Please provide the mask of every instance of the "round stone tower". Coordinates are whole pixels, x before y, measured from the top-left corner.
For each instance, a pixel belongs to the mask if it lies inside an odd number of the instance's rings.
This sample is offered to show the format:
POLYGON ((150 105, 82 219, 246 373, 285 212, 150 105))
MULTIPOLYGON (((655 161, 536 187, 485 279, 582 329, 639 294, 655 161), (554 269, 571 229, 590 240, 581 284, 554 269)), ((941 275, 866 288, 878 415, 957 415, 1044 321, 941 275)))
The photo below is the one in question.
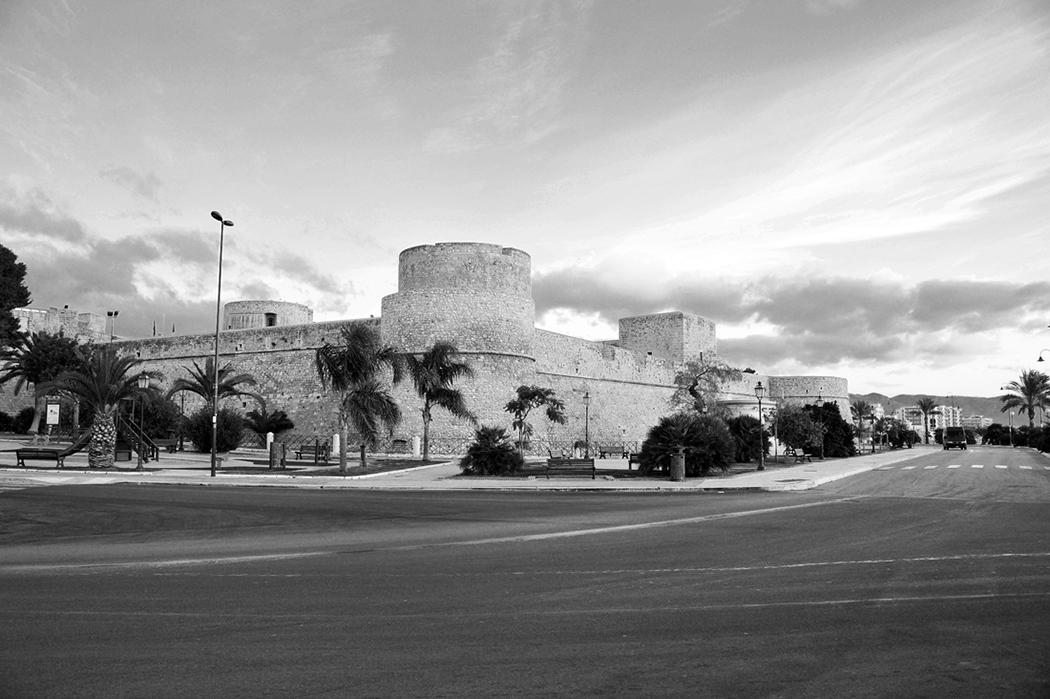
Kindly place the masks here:
POLYGON ((224 318, 223 329, 230 330, 295 325, 311 323, 313 318, 312 309, 302 304, 269 300, 232 301, 224 305, 224 318))
MULTIPOLYGON (((533 347, 535 312, 531 283, 531 257, 521 250, 483 243, 440 243, 406 249, 399 256, 398 292, 382 299, 381 331, 384 343, 401 351, 411 353, 423 352, 439 341, 452 342, 474 370, 475 378, 456 384, 464 393, 470 408, 483 424, 508 424, 509 419, 503 408, 519 385, 536 383, 533 347)), ((469 425, 449 422, 441 411, 436 411, 433 429, 469 435, 469 425)), ((406 418, 414 421, 413 411, 406 411, 406 418)))

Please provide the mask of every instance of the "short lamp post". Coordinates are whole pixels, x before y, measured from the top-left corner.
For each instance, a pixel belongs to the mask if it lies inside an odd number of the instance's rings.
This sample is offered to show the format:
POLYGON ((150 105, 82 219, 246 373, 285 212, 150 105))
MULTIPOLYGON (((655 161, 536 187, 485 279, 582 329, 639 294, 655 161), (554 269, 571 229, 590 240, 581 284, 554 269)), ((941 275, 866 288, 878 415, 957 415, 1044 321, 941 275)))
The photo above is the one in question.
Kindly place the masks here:
POLYGON ((589 460, 589 407, 591 400, 589 392, 585 392, 583 399, 583 403, 585 407, 585 458, 589 460))
MULTIPOLYGON (((144 415, 145 401, 143 397, 140 408, 139 431, 139 443, 137 451, 138 456, 137 463, 137 470, 143 470, 143 460, 142 451, 145 447, 144 430, 144 415)), ((139 391, 143 393, 149 388, 150 382, 150 378, 146 372, 142 372, 137 378, 137 384, 139 391)))
POLYGON ((762 408, 762 398, 764 397, 765 389, 760 380, 756 385, 754 390, 758 403, 759 431, 758 436, 759 441, 758 448, 758 470, 763 471, 765 467, 764 464, 764 418, 762 408))
POLYGON ((868 417, 871 424, 871 440, 872 448, 871 453, 874 454, 875 452, 875 413, 869 413, 868 417))
POLYGON ((218 211, 211 211, 211 217, 220 222, 220 239, 218 265, 218 273, 216 319, 214 345, 213 388, 213 406, 211 452, 211 477, 216 477, 217 451, 217 418, 218 412, 219 356, 219 342, 221 311, 221 290, 224 228, 234 226, 233 222, 225 219, 218 211))

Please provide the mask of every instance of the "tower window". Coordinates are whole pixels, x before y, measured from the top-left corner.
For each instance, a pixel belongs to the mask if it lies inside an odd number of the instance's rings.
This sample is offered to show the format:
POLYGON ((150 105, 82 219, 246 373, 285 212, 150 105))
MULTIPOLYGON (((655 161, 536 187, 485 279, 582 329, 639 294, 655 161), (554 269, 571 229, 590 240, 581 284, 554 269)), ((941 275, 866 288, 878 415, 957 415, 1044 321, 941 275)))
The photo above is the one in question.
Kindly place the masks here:
POLYGON ((277 325, 277 313, 265 313, 265 327, 273 327, 277 325))

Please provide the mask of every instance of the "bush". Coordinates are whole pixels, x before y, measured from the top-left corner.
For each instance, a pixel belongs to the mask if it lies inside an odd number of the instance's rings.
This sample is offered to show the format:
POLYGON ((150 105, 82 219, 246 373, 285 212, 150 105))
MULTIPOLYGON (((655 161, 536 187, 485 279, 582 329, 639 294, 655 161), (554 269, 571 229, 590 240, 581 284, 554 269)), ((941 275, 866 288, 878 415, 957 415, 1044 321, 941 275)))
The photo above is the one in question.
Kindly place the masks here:
POLYGON ((12 432, 22 435, 27 434, 32 424, 35 409, 31 407, 27 407, 22 409, 12 421, 12 432))
MULTIPOLYGON (((216 440, 216 451, 220 453, 228 452, 237 448, 241 443, 243 428, 243 420, 239 413, 229 408, 221 408, 218 413, 216 440)), ((185 424, 186 434, 198 452, 210 452, 212 437, 212 413, 210 408, 206 406, 195 413, 187 419, 185 424)))
POLYGON ((10 415, 3 411, 0 411, 0 432, 10 432, 12 429, 13 419, 10 415))
POLYGON ((822 406, 808 405, 804 408, 814 422, 823 427, 824 432, 823 443, 823 453, 825 457, 850 457, 856 455, 856 447, 854 441, 854 426, 843 418, 836 403, 832 402, 825 402, 822 406))
POLYGON ((671 457, 679 447, 684 448, 686 475, 694 477, 705 476, 716 470, 726 473, 731 468, 736 450, 736 443, 725 422, 716 417, 689 412, 683 412, 664 417, 657 425, 651 428, 641 449, 639 470, 644 476, 660 468, 670 469, 671 457))
POLYGON ((466 475, 505 475, 516 471, 524 465, 523 459, 503 428, 483 426, 476 430, 474 440, 468 448, 466 454, 460 461, 461 472, 466 475))
MULTIPOLYGON (((758 436, 760 425, 758 419, 749 415, 739 415, 730 419, 727 424, 736 444, 735 459, 738 463, 746 463, 758 458, 759 452, 758 436)), ((770 445, 768 432, 762 431, 762 445, 765 454, 768 454, 770 445)))

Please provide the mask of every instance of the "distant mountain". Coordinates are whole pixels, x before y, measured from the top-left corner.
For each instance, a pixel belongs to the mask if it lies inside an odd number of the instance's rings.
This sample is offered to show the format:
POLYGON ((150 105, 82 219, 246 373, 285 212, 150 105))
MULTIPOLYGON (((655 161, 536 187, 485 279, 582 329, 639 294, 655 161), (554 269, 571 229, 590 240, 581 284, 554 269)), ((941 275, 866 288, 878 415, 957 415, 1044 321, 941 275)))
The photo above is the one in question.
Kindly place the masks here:
MULTIPOLYGON (((879 393, 855 394, 850 393, 850 402, 860 399, 875 404, 881 404, 887 413, 903 406, 914 406, 919 399, 925 397, 933 398, 938 405, 945 404, 954 404, 961 409, 963 418, 973 415, 981 415, 1001 424, 1008 424, 1008 415, 1001 412, 1001 404, 997 397, 943 396, 924 394, 902 394, 890 397, 879 393)), ((1016 417, 1014 421, 1015 427, 1018 423, 1016 417)))

